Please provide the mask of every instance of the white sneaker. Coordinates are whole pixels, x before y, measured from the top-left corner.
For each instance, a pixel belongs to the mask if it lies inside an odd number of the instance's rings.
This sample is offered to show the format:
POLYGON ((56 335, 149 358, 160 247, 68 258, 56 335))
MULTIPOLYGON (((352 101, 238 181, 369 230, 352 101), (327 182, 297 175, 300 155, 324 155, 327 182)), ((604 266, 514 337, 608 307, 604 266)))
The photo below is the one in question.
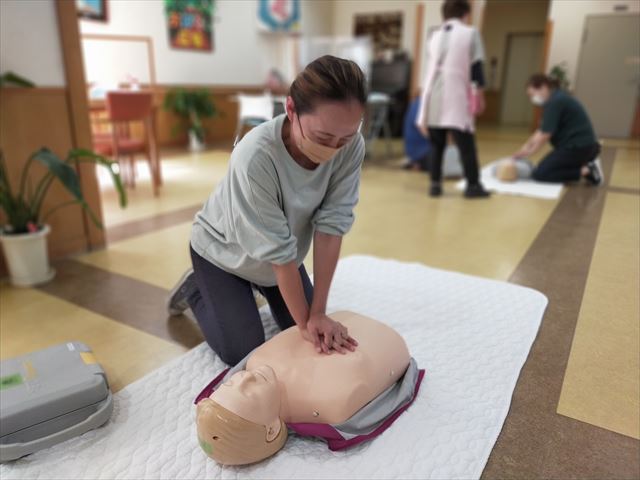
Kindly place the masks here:
POLYGON ((587 168, 589 169, 589 173, 585 177, 587 181, 593 185, 597 186, 601 185, 604 181, 604 176, 600 159, 598 156, 594 161, 587 163, 587 168))
POLYGON ((190 308, 188 301, 189 296, 196 287, 194 278, 193 277, 193 269, 188 269, 182 276, 178 282, 169 293, 166 304, 169 315, 174 316, 182 314, 186 310, 190 308))

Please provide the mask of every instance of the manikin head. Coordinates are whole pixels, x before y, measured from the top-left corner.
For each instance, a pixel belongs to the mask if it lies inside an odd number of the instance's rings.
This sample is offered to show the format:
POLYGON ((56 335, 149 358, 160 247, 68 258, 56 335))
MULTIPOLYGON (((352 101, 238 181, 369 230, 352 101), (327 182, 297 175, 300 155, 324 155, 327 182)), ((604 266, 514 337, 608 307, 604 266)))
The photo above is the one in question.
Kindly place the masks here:
POLYGON ((512 159, 503 159, 498 163, 496 171, 496 176, 500 181, 507 182, 515 182, 518 178, 518 173, 515 161, 512 159))
POLYGON ((286 113, 291 125, 291 135, 294 143, 303 155, 316 164, 321 164, 329 161, 337 154, 338 150, 357 136, 367 100, 366 81, 364 74, 355 62, 327 55, 313 61, 299 74, 290 87, 286 103, 286 113))
POLYGON ((280 395, 278 382, 274 370, 268 366, 261 366, 255 369, 239 371, 218 387, 209 397, 202 400, 197 404, 196 420, 199 444, 208 455, 222 465, 240 465, 252 463, 262 460, 274 454, 282 448, 287 438, 287 429, 280 417, 280 395))
POLYGON ((558 82, 554 79, 541 73, 532 75, 528 81, 526 91, 532 103, 537 106, 542 106, 547 102, 553 92, 558 86, 558 82))

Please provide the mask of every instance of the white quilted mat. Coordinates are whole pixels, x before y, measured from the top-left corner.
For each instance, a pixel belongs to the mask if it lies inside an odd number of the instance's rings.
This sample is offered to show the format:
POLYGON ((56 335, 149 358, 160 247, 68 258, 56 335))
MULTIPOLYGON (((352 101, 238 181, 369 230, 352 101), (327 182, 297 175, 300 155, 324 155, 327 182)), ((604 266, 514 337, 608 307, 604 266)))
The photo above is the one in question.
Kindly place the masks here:
MULTIPOLYGON (((489 164, 482 168, 481 173, 481 181, 486 189, 499 194, 506 194, 553 200, 559 198, 563 189, 563 184, 559 183, 543 183, 528 179, 520 179, 514 182, 503 182, 497 179, 493 174, 491 170, 497 161, 489 164)), ((463 190, 466 186, 466 180, 461 180, 455 184, 458 190, 463 190)))
MULTIPOLYGON (((103 427, 49 449, 0 467, 0 478, 112 479, 235 478, 327 478, 389 478, 475 479, 479 478, 507 415, 514 387, 538 330, 548 300, 541 293, 519 286, 430 268, 420 265, 359 256, 346 258, 339 263, 330 298, 330 311, 349 309, 380 319, 395 327, 405 338, 412 354, 427 373, 416 402, 384 434, 370 442, 344 452, 330 452, 322 441, 292 436, 276 456, 256 465, 242 468, 222 468, 203 454, 196 441, 193 398, 225 365, 203 344, 125 388, 115 396, 115 409, 112 419, 103 427)), ((269 334, 273 333, 275 326, 265 313, 269 334)))

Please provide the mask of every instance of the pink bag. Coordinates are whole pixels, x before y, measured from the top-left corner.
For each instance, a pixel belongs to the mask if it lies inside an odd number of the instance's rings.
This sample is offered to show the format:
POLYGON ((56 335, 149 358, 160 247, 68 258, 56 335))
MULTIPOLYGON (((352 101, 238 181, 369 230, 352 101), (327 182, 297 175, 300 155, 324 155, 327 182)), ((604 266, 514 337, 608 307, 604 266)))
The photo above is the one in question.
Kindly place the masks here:
POLYGON ((480 95, 477 88, 473 82, 469 88, 469 95, 468 93, 469 100, 468 105, 469 103, 469 108, 470 112, 473 116, 477 116, 481 113, 480 110, 481 102, 479 96, 480 95))

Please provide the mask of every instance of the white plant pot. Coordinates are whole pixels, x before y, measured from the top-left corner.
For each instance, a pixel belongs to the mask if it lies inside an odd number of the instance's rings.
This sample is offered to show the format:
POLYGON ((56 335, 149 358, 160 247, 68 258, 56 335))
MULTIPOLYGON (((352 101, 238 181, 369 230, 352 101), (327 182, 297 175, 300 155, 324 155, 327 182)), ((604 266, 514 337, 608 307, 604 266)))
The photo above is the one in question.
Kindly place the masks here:
POLYGON ((0 242, 3 248, 9 271, 11 284, 15 286, 26 287, 44 283, 54 278, 55 272, 49 265, 47 246, 47 237, 50 232, 50 226, 46 225, 36 233, 13 234, 0 233, 0 242))
POLYGON ((204 150, 204 143, 199 140, 197 136, 193 131, 189 131, 189 147, 192 152, 199 152, 203 150, 204 150))

